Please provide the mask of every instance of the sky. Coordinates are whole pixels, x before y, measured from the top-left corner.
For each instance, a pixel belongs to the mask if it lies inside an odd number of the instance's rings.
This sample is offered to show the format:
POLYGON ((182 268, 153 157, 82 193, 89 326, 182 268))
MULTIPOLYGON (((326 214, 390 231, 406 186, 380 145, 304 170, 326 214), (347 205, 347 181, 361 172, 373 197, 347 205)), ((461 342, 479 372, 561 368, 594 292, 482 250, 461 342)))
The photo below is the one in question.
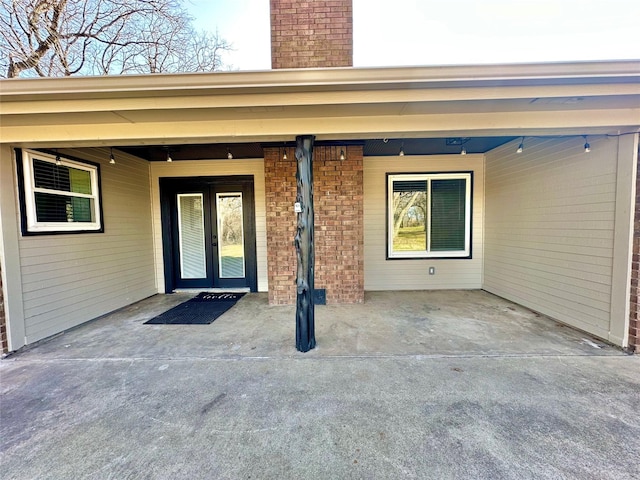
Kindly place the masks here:
MULTIPOLYGON (((354 66, 446 65, 559 61, 640 59, 640 37, 639 33, 640 0, 353 0, 354 20, 354 66)), ((195 20, 196 28, 216 31, 233 45, 234 49, 224 57, 227 68, 235 70, 265 70, 270 68, 270 31, 269 0, 185 0, 195 20)))

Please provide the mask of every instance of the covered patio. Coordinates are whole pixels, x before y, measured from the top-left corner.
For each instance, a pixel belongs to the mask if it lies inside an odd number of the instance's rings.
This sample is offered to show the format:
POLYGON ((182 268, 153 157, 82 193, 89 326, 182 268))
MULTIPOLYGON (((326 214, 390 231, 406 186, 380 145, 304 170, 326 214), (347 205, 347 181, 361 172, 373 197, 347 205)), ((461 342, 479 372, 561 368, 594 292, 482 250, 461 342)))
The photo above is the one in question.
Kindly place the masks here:
POLYGON ((268 306, 266 293, 250 293, 211 325, 143 325, 146 320, 189 298, 191 294, 156 295, 64 333, 6 358, 1 362, 3 415, 0 429, 3 475, 9 478, 477 478, 630 478, 637 474, 640 424, 636 421, 640 405, 640 358, 484 291, 433 291, 429 292, 368 292, 365 304, 316 307, 318 348, 304 354, 295 351, 293 306, 268 306))
MULTIPOLYGON (((292 140, 305 131, 315 136, 314 165, 316 288, 325 291, 329 306, 363 303, 366 293, 383 290, 486 290, 624 348, 635 349, 637 326, 630 319, 636 296, 631 296, 639 99, 637 62, 595 62, 570 64, 362 69, 341 68, 210 74, 23 80, 3 84, 3 142, 0 146, 0 201, 2 229, 2 274, 7 336, 4 350, 11 352, 157 293, 168 293, 185 286, 233 286, 216 263, 218 202, 242 197, 246 264, 242 286, 267 294, 270 305, 292 304, 295 297, 296 164, 292 140), (410 187, 426 198, 426 185, 455 179, 465 200, 458 204, 462 244, 450 250, 396 252, 394 243, 393 194, 404 189, 411 174, 422 183, 410 187), (87 201, 96 220, 93 231, 82 231, 82 220, 42 222, 33 199, 42 193, 27 181, 38 167, 46 173, 81 169, 96 180, 87 201), (199 270, 188 272, 180 262, 191 243, 181 240, 183 206, 186 219, 196 219, 198 247, 199 270)), ((60 186, 43 192, 63 198, 73 197, 60 186)))

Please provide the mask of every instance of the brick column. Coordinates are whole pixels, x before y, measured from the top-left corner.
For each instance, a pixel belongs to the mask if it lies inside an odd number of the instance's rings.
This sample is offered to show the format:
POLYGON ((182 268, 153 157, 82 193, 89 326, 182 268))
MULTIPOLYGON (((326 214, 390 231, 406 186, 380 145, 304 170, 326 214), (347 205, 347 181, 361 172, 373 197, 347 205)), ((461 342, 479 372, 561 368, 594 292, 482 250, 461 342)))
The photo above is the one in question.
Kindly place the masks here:
POLYGON ((0 345, 1 353, 5 353, 8 352, 8 342, 7 335, 6 320, 4 306, 4 297, 1 270, 1 264, 0 266, 0 345))
POLYGON ((267 251, 269 294, 269 304, 276 305, 295 304, 296 257, 293 242, 296 226, 296 215, 293 210, 296 196, 296 165, 293 147, 286 149, 288 159, 283 161, 282 157, 285 150, 277 148, 264 148, 265 171, 267 251))
MULTIPOLYGON (((629 344, 629 350, 640 354, 640 308, 638 304, 638 299, 640 295, 639 281, 640 273, 640 170, 639 170, 636 180, 636 200, 634 222, 633 254, 632 259, 630 302, 629 344)), ((640 155, 639 153, 638 166, 640 168, 640 155)))
POLYGON ((316 288, 326 288, 327 304, 354 303, 364 303, 364 266, 363 239, 364 235, 363 214, 363 146, 352 146, 344 149, 346 160, 339 160, 341 147, 322 147, 314 152, 314 190, 316 257, 315 284, 316 288))
MULTIPOLYGON (((347 157, 344 161, 338 160, 343 147, 315 146, 314 151, 315 266, 315 289, 326 289, 327 304, 360 303, 364 302, 363 215, 363 151, 361 145, 344 148, 347 157)), ((281 159, 285 150, 269 147, 264 149, 267 222, 267 247, 269 290, 269 303, 278 305, 295 303, 296 258, 293 243, 296 225, 296 215, 293 207, 296 195, 296 175, 295 148, 286 148, 287 160, 281 159)))
POLYGON ((353 51, 352 0, 270 0, 272 69, 291 68, 342 67, 353 65, 353 51))

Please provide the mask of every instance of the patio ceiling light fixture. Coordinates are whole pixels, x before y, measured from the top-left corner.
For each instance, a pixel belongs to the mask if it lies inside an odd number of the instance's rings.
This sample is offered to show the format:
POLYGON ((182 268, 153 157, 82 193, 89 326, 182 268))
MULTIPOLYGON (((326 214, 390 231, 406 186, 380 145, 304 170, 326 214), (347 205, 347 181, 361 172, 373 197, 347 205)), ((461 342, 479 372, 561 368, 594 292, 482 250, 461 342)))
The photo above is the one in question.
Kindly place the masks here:
POLYGON ((228 147, 227 152, 227 157, 229 160, 233 159, 233 155, 228 147))
POLYGON ((344 161, 346 158, 345 154, 344 149, 341 149, 340 154, 339 160, 344 161))
POLYGON ((170 151, 167 147, 166 157, 166 161, 168 162, 172 162, 173 160, 170 154, 170 151))
POLYGON ((467 154, 467 150, 465 146, 464 145, 471 139, 468 137, 454 137, 450 138, 446 138, 445 141, 445 145, 448 146, 460 146, 461 148, 460 153, 461 155, 465 155, 467 154))
POLYGON ((404 147, 404 142, 402 142, 400 150, 398 155, 402 157, 405 156, 404 147))
MULTIPOLYGON (((591 153, 591 146, 588 139, 588 135, 559 135, 557 136, 530 136, 529 139, 574 139, 580 137, 584 139, 583 149, 584 153, 591 153)), ((526 138, 523 136, 517 148, 516 153, 522 153, 524 149, 524 142, 526 138)), ((606 134, 605 137, 619 137, 620 135, 612 135, 606 134)), ((628 134, 635 134, 635 132, 632 132, 628 134)), ((627 135, 626 133, 621 135, 627 135)))
POLYGON ((284 160, 288 160, 286 149, 286 147, 283 148, 284 154, 283 152, 282 159, 284 160))
POLYGON ((113 152, 113 147, 110 147, 110 158, 109 162, 110 164, 114 164, 116 163, 115 158, 113 152))
POLYGON ((58 167, 59 166, 62 164, 60 156, 58 153, 58 151, 56 148, 56 152, 55 163, 58 167))

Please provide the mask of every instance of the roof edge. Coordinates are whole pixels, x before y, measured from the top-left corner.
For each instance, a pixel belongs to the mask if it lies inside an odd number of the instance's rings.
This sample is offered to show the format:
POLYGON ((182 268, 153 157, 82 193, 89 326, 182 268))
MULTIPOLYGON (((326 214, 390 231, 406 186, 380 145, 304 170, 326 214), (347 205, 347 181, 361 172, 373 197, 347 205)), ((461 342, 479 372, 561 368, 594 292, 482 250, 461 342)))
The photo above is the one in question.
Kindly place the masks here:
POLYGON ((151 92, 174 94, 179 92, 211 90, 221 91, 243 89, 296 88, 308 89, 331 88, 355 89, 364 88, 382 88, 389 86, 410 84, 414 86, 459 86, 512 85, 535 83, 540 84, 624 82, 640 83, 640 60, 534 63, 446 66, 392 67, 359 68, 355 67, 200 73, 48 78, 6 79, 0 81, 3 100, 11 96, 28 96, 78 94, 101 94, 151 92))

